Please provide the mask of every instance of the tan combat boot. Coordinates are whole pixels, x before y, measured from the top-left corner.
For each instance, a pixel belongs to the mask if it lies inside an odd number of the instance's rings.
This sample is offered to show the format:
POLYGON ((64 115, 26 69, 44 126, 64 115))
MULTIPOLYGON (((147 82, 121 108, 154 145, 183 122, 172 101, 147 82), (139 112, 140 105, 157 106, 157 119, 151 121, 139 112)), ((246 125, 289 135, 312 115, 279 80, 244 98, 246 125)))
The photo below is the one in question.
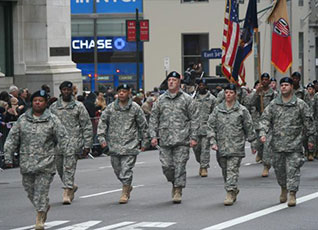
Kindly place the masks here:
POLYGON ((37 212, 36 221, 35 230, 44 230, 44 220, 45 212, 44 212, 40 211, 42 212, 37 212))
POLYGON ((291 207, 296 206, 296 192, 292 191, 289 192, 288 206, 291 207))
POLYGON ((71 189, 70 194, 70 200, 73 201, 75 196, 75 192, 78 190, 78 186, 74 184, 73 187, 73 189, 71 189))
POLYGON ((172 193, 171 194, 173 199, 175 192, 175 188, 173 184, 172 186, 172 193))
POLYGON ((287 202, 287 196, 288 192, 286 188, 282 187, 281 187, 280 202, 281 203, 283 203, 287 202))
POLYGON ((130 197, 130 193, 132 189, 132 186, 128 185, 123 185, 122 192, 119 202, 121 204, 126 204, 128 201, 130 197))
POLYGON ((264 165, 264 168, 262 173, 262 177, 268 177, 269 173, 269 171, 270 167, 266 165, 264 165))
POLYGON ((259 163, 262 161, 261 157, 257 154, 255 160, 258 164, 259 163))
POLYGON ((310 161, 313 161, 314 159, 313 154, 311 153, 309 153, 307 158, 309 162, 310 161))
POLYGON ((65 190, 64 188, 63 199, 63 203, 64 205, 68 205, 71 204, 71 200, 70 196, 71 192, 72 189, 66 188, 65 190))
POLYGON ((208 173, 207 168, 201 168, 201 170, 200 168, 201 172, 200 176, 203 177, 207 177, 208 175, 208 173))
POLYGON ((173 203, 177 204, 181 203, 182 197, 182 187, 178 187, 174 188, 174 190, 173 203))
POLYGON ((234 195, 233 191, 228 191, 226 195, 226 197, 224 201, 224 205, 226 206, 230 206, 233 205, 234 201, 233 193, 234 195))

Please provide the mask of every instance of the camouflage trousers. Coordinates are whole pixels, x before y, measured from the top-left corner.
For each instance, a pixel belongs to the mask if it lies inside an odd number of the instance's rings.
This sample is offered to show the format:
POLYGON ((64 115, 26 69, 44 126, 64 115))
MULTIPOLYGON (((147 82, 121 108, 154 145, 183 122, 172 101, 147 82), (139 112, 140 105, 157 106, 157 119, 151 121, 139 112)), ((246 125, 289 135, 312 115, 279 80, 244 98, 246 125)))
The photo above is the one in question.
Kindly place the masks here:
POLYGON ((289 153, 281 152, 279 153, 274 153, 273 160, 273 165, 275 172, 278 184, 282 187, 285 188, 289 191, 298 191, 300 180, 300 169, 303 165, 305 161, 303 154, 304 153, 289 153))
POLYGON ((199 136, 198 139, 197 144, 198 142, 197 146, 193 147, 193 149, 195 156, 197 162, 200 163, 200 168, 209 168, 210 158, 210 146, 209 139, 206 137, 208 136, 199 136))
POLYGON ((162 165, 162 169, 164 174, 169 182, 173 182, 174 187, 180 187, 184 188, 186 185, 186 166, 187 162, 189 159, 189 147, 187 146, 176 146, 174 147, 161 147, 160 153, 159 157, 162 165))
POLYGON ((260 140, 259 131, 257 131, 258 137, 257 143, 256 146, 252 146, 253 149, 254 147, 257 151, 257 155, 262 159, 264 167, 265 166, 271 166, 272 162, 270 161, 272 161, 273 153, 272 155, 271 144, 270 145, 272 137, 271 130, 266 136, 266 142, 263 144, 260 140))
POLYGON ((56 160, 55 160, 58 173, 65 187, 63 188, 70 188, 72 189, 74 184, 76 167, 77 165, 77 160, 78 158, 76 154, 74 154, 69 156, 59 155, 56 155, 56 160))
POLYGON ((55 173, 39 173, 33 174, 34 173, 26 174, 22 174, 22 183, 24 188, 28 195, 28 197, 35 208, 37 212, 43 211, 47 211, 49 203, 49 197, 48 197, 50 185, 53 180, 55 173))
POLYGON ((238 184, 239 172, 240 164, 242 160, 242 157, 221 157, 217 156, 217 159, 218 163, 222 170, 223 179, 224 179, 225 186, 224 186, 226 191, 237 191, 238 189, 238 184))
POLYGON ((134 168, 137 157, 136 155, 117 155, 115 156, 111 156, 111 162, 114 172, 117 177, 121 182, 124 185, 132 185, 133 173, 132 169, 134 168))

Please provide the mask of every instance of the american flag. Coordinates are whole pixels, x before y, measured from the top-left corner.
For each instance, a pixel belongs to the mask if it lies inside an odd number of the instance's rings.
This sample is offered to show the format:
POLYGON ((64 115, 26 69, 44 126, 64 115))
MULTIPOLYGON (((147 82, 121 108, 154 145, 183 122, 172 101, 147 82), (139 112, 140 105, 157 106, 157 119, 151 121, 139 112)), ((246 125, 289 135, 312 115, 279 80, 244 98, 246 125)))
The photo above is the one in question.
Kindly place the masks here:
MULTIPOLYGON (((239 43, 240 36, 240 32, 238 16, 238 4, 237 0, 227 0, 227 3, 225 11, 224 26, 223 36, 222 49, 222 71, 229 81, 238 84, 238 79, 234 79, 232 76, 232 70, 236 56, 239 43)), ((244 83, 245 75, 245 69, 243 65, 240 69, 240 75, 244 83)))

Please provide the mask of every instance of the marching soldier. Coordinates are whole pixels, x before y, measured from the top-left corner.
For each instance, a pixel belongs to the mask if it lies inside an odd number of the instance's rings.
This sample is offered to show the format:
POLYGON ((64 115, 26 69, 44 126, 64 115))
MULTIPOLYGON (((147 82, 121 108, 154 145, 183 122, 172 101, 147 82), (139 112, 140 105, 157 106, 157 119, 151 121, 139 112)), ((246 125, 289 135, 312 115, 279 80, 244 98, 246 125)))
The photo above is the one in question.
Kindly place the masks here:
POLYGON ((73 82, 65 81, 60 84, 61 95, 57 101, 50 106, 50 111, 58 117, 67 130, 70 141, 70 147, 72 151, 66 152, 57 149, 56 162, 57 171, 64 185, 63 204, 71 204, 74 198, 74 194, 77 190, 78 186, 74 184, 74 180, 78 156, 80 154, 87 155, 90 151, 92 145, 93 133, 92 124, 88 112, 82 103, 75 100, 73 96, 73 82))
POLYGON ((37 212, 35 229, 40 230, 44 229, 44 224, 46 220, 49 207, 50 209, 48 196, 50 185, 55 174, 55 148, 57 144, 61 150, 66 153, 69 151, 68 146, 69 140, 65 129, 58 118, 47 110, 48 94, 43 90, 34 93, 31 97, 32 109, 26 111, 18 120, 11 129, 6 141, 4 148, 5 150, 5 162, 8 167, 12 167, 12 154, 17 151, 20 153, 20 171, 22 175, 22 183, 24 188, 28 195, 28 197, 35 208, 37 212))
POLYGON ((199 120, 200 126, 198 132, 198 144, 193 149, 195 155, 196 161, 200 164, 199 175, 202 177, 207 177, 208 173, 207 168, 209 168, 210 158, 210 148, 209 141, 207 137, 207 123, 209 116, 212 112, 216 104, 216 97, 208 91, 206 83, 204 79, 201 79, 198 85, 198 93, 195 97, 195 102, 199 115, 199 120))
POLYGON ((266 135, 272 128, 272 139, 273 165, 278 183, 281 187, 280 203, 283 203, 287 201, 287 196, 289 191, 288 206, 296 206, 296 193, 299 189, 300 175, 300 169, 304 163, 304 158, 302 145, 304 128, 307 130, 305 134, 308 138, 308 145, 309 149, 313 148, 315 129, 311 112, 308 105, 302 100, 296 97, 296 96, 293 92, 293 81, 290 77, 285 77, 280 80, 280 88, 281 94, 272 101, 266 108, 262 116, 260 134, 263 144, 266 140, 266 135))
MULTIPOLYGON (((263 108, 266 108, 274 98, 276 98, 277 94, 270 86, 270 75, 267 73, 263 73, 261 76, 261 85, 255 89, 257 90, 253 92, 247 97, 249 98, 248 102, 249 106, 255 106, 257 111, 261 114, 262 114, 260 100, 261 94, 263 98, 263 108)), ((268 141, 263 145, 262 143, 259 143, 258 148, 257 156, 257 160, 259 159, 263 161, 264 168, 262 173, 262 177, 267 177, 269 173, 269 170, 271 166, 271 151, 270 144, 271 134, 269 131, 267 138, 268 141)), ((259 126, 258 124, 255 128, 258 134, 259 134, 259 126)))
POLYGON ((213 112, 210 116, 208 122, 209 131, 208 132, 208 137, 210 137, 211 149, 217 151, 217 161, 222 170, 225 185, 225 189, 227 193, 223 204, 227 206, 233 205, 237 198, 237 194, 239 193, 238 182, 240 164, 245 155, 245 144, 246 138, 250 143, 256 139, 256 134, 253 126, 253 122, 250 114, 246 107, 245 107, 238 102, 236 98, 236 88, 234 84, 229 84, 225 89, 225 100, 215 108, 213 112))
POLYGON ((172 183, 172 195, 174 203, 181 203, 182 195, 182 190, 186 185, 186 164, 189 158, 189 147, 193 147, 197 145, 197 139, 198 119, 197 112, 192 97, 180 90, 180 74, 174 71, 167 75, 168 90, 158 98, 154 105, 150 119, 149 132, 152 139, 151 143, 153 147, 160 145, 160 159, 162 166, 163 172, 168 181, 172 183))
POLYGON ((117 178, 123 183, 122 194, 119 201, 120 204, 124 204, 128 202, 132 188, 133 170, 137 157, 140 152, 139 147, 139 140, 142 139, 141 147, 141 151, 145 150, 147 144, 149 144, 147 129, 148 127, 144 113, 138 104, 132 101, 130 97, 130 87, 126 84, 118 86, 117 91, 118 97, 115 101, 108 105, 101 115, 98 126, 97 135, 102 148, 109 147, 109 153, 111 157, 111 163, 117 178))

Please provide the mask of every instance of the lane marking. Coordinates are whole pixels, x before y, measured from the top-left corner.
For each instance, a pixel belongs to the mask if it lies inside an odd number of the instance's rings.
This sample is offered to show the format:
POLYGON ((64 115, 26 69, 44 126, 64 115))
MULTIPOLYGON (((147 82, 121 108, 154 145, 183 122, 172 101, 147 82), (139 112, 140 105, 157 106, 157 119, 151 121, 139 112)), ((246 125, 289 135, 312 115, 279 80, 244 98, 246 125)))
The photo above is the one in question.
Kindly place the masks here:
MULTIPOLYGON (((105 166, 99 167, 99 169, 112 168, 111 164, 110 166, 105 166)), ((138 165, 146 163, 147 162, 136 162, 135 165, 138 165)))
MULTIPOLYGON (((117 190, 112 190, 99 193, 88 195, 78 197, 81 199, 84 198, 89 198, 102 195, 108 194, 116 192, 122 191, 122 189, 115 189, 117 190)), ((135 185, 137 186, 133 186, 133 188, 143 187, 145 185, 135 185)))
POLYGON ((125 226, 130 225, 135 223, 136 222, 127 221, 125 222, 118 223, 116 224, 110 225, 96 229, 93 230, 109 230, 114 229, 116 228, 125 226))
POLYGON ((102 222, 103 221, 89 221, 85 222, 62 228, 56 229, 59 230, 84 230, 89 229, 89 228, 102 222))
MULTIPOLYGON (((45 223, 45 229, 47 229, 57 226, 70 222, 68 220, 66 221, 54 221, 45 223)), ((27 230, 34 229, 35 226, 34 225, 30 225, 30 226, 23 227, 12 229, 10 230, 27 230)))
POLYGON ((141 222, 139 223, 138 223, 121 228, 117 229, 118 230, 138 230, 142 229, 139 227, 146 228, 166 228, 177 223, 173 222, 141 222))
MULTIPOLYGON (((281 210, 288 208, 287 202, 283 204, 280 204, 272 207, 261 210, 247 215, 240 217, 221 223, 202 229, 203 230, 219 230, 228 228, 245 222, 264 216, 281 210)), ((313 199, 318 198, 318 192, 314 193, 301 197, 297 199, 297 205, 302 203, 313 199)))

